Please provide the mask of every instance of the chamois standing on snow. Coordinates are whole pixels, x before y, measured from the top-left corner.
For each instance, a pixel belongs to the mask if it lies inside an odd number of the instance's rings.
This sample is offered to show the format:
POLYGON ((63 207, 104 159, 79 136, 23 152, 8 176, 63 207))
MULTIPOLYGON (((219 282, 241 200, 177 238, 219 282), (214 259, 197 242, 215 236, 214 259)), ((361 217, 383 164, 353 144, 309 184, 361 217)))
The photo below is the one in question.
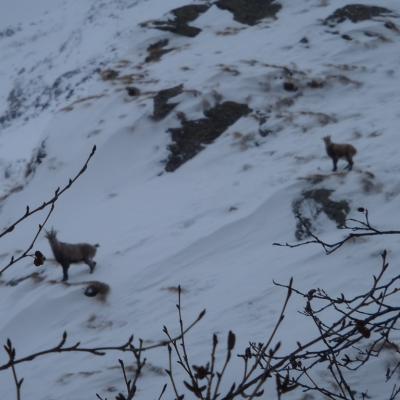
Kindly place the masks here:
POLYGON ((61 242, 56 238, 57 232, 53 229, 49 231, 46 231, 46 237, 48 240, 54 256, 56 260, 63 268, 63 281, 68 281, 68 271, 70 264, 83 262, 88 265, 90 269, 90 273, 93 273, 96 263, 93 259, 99 246, 98 244, 94 245, 84 243, 72 244, 61 242))
POLYGON ((328 156, 332 159, 333 163, 333 171, 337 171, 337 163, 340 158, 347 159, 348 165, 345 167, 352 171, 353 163, 353 157, 357 152, 356 148, 350 144, 345 144, 333 143, 329 135, 323 138, 328 156))

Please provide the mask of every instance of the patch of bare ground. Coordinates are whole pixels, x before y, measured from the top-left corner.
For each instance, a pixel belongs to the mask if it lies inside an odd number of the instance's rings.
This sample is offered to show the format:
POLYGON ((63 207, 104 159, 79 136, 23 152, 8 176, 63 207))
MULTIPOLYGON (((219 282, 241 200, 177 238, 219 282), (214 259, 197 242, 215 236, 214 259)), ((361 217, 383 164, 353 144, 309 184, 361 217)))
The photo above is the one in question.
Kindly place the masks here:
MULTIPOLYGON (((142 370, 143 374, 150 373, 159 376, 166 376, 165 369, 163 368, 155 365, 147 361, 142 370)), ((134 374, 136 370, 136 366, 132 365, 129 365, 125 366, 125 371, 129 373, 134 374)), ((120 366, 119 365, 115 365, 115 366, 108 367, 108 370, 120 370, 120 366)))
POLYGON ((111 329, 114 325, 113 321, 105 319, 95 314, 92 314, 87 320, 84 325, 86 328, 90 329, 103 331, 104 330, 111 329))
POLYGON ((252 147, 256 147, 260 145, 258 144, 255 133, 248 133, 234 132, 232 136, 234 140, 232 144, 234 147, 238 147, 240 151, 245 151, 252 147))
POLYGON ((246 28, 243 27, 227 27, 222 30, 218 31, 216 31, 216 35, 221 36, 229 36, 238 34, 238 33, 246 28))
POLYGON ((282 130, 282 127, 290 125, 294 128, 304 133, 308 132, 316 127, 324 127, 330 124, 337 123, 337 117, 332 114, 328 114, 320 112, 315 112, 307 110, 294 112, 286 110, 283 110, 276 105, 273 107, 271 107, 271 111, 274 111, 276 113, 275 117, 278 122, 276 126, 269 126, 266 132, 267 134, 272 133, 276 133, 282 130))
POLYGON ((241 74, 240 73, 236 66, 229 65, 223 64, 217 64, 217 67, 219 67, 221 71, 229 74, 233 76, 237 76, 241 74))
POLYGON ((101 374, 103 372, 100 370, 94 370, 90 371, 82 371, 74 373, 67 373, 63 374, 60 378, 58 378, 56 382, 59 384, 64 385, 68 384, 73 381, 77 378, 89 378, 95 375, 101 374))
POLYGON ((70 104, 60 109, 62 110, 59 111, 67 112, 72 111, 76 105, 88 102, 99 99, 106 96, 103 92, 102 94, 93 95, 84 97, 76 100, 70 104))
MULTIPOLYGON (((119 84, 128 86, 138 82, 141 83, 153 83, 158 81, 151 79, 147 79, 147 72, 134 72, 121 74, 121 72, 115 69, 109 68, 100 71, 99 73, 102 80, 110 82, 112 85, 119 84)), ((143 69, 136 65, 136 69, 143 69)), ((105 96, 105 94, 97 95, 98 96, 105 96)), ((83 99, 86 100, 86 98, 83 99)))

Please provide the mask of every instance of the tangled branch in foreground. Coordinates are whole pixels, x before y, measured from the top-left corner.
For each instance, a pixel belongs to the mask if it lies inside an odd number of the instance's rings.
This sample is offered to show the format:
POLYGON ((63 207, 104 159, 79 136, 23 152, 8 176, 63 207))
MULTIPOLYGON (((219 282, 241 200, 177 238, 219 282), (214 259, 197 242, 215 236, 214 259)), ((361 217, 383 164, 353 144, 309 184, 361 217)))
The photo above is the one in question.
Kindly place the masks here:
MULTIPOLYGON (((200 365, 191 365, 184 333, 178 341, 172 340, 168 347, 169 365, 167 372, 174 391, 176 400, 181 400, 189 394, 195 398, 202 400, 230 400, 236 398, 254 399, 263 395, 266 383, 270 381, 274 382, 278 399, 284 394, 296 390, 304 392, 314 392, 333 400, 354 400, 358 398, 367 398, 367 392, 351 386, 348 380, 349 374, 364 367, 371 358, 379 357, 382 351, 387 349, 400 356, 400 348, 391 336, 399 329, 400 308, 398 295, 400 280, 400 275, 387 279, 385 275, 389 266, 386 251, 382 252, 382 264, 378 275, 373 277, 372 285, 366 292, 347 298, 343 293, 338 297, 332 297, 325 290, 317 288, 304 292, 293 288, 293 279, 287 285, 273 282, 278 286, 285 288, 286 294, 282 309, 274 328, 264 343, 250 342, 248 347, 238 357, 242 359, 243 367, 242 379, 222 385, 228 365, 231 363, 235 342, 235 334, 230 331, 228 335, 225 358, 217 369, 216 353, 219 342, 214 334, 209 360, 200 365), (277 333, 284 318, 288 303, 293 294, 305 299, 305 306, 302 314, 316 326, 319 335, 305 343, 297 342, 297 348, 288 351, 279 341, 275 342, 277 333), (174 377, 173 362, 174 354, 180 367, 188 378, 179 386, 174 377), (335 385, 321 384, 318 374, 322 369, 328 372, 335 385), (332 313, 336 316, 332 321, 332 313), (222 386, 229 389, 223 391, 222 386)), ((400 368, 400 362, 387 370, 385 379, 388 383, 400 368)), ((400 389, 395 383, 386 397, 392 400, 398 396, 400 389)), ((178 308, 181 331, 183 328, 180 304, 178 308)), ((164 328, 165 332, 169 338, 168 330, 164 328)))
MULTIPOLYGON (((126 352, 131 353, 136 361, 137 378, 133 381, 133 386, 129 386, 130 392, 134 394, 133 388, 142 368, 145 364, 146 360, 141 359, 142 353, 157 348, 168 346, 172 342, 176 342, 185 336, 204 316, 206 312, 204 309, 193 322, 176 336, 172 337, 168 340, 162 340, 157 343, 147 346, 143 346, 143 341, 139 339, 139 347, 133 345, 134 337, 133 335, 122 345, 95 347, 88 347, 82 346, 80 342, 70 345, 66 345, 68 336, 66 331, 64 332, 61 339, 58 344, 47 349, 18 358, 16 356, 16 350, 9 338, 4 346, 3 346, 8 356, 8 360, 5 364, 0 364, 0 372, 6 370, 11 369, 14 377, 18 395, 16 399, 20 400, 21 386, 24 379, 18 380, 16 376, 16 365, 23 363, 30 362, 38 358, 52 354, 71 353, 88 353, 97 356, 103 356, 112 351, 124 353, 126 352)), ((125 374, 124 368, 122 363, 122 368, 125 374)))
POLYGON ((347 219, 344 227, 340 228, 350 232, 342 239, 336 242, 330 243, 326 242, 313 233, 309 228, 309 224, 304 221, 300 215, 296 216, 303 228, 312 239, 298 243, 292 244, 287 242, 285 243, 273 243, 273 245, 294 248, 310 244, 316 244, 321 245, 327 255, 332 253, 337 250, 350 240, 357 238, 373 236, 396 235, 400 235, 400 230, 384 230, 376 228, 370 223, 368 211, 366 208, 361 207, 357 210, 363 214, 363 220, 355 219, 347 219), (350 223, 354 225, 349 225, 350 223))

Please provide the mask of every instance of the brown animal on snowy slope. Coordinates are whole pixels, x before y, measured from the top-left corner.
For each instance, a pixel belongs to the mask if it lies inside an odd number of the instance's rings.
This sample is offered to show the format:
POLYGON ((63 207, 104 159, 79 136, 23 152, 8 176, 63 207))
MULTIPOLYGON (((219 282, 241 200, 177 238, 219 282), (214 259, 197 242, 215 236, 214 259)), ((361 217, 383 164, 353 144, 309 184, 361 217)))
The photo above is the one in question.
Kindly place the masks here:
POLYGON ((68 271, 70 264, 83 262, 88 265, 90 269, 90 273, 93 273, 96 263, 93 259, 97 250, 98 244, 94 245, 86 243, 71 244, 58 241, 57 236, 56 238, 57 232, 53 229, 46 232, 46 237, 48 240, 54 256, 56 260, 63 268, 63 281, 68 281, 68 271))
POLYGON ((333 161, 333 171, 337 171, 337 163, 340 158, 345 158, 349 164, 345 167, 351 170, 353 166, 353 157, 357 152, 356 148, 350 144, 345 144, 333 143, 330 136, 325 136, 323 139, 325 143, 326 151, 328 155, 333 161))

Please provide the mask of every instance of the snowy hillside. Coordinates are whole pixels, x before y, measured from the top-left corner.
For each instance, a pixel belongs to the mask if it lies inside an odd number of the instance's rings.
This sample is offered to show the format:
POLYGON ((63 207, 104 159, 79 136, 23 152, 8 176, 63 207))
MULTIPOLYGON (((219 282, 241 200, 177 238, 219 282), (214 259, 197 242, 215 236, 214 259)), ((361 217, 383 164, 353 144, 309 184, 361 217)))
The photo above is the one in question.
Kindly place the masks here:
MULTIPOLYGON (((0 284, 0 343, 11 338, 20 356, 55 345, 66 329, 72 342, 80 341, 89 347, 121 344, 132 334, 152 343, 164 338, 162 327, 178 332, 176 287, 182 285, 185 323, 191 322, 204 307, 208 314, 188 335, 193 362, 201 363, 210 351, 213 332, 225 337, 229 330, 236 332, 238 353, 250 341, 263 341, 276 323, 285 294, 272 280, 287 283, 291 276, 300 290, 322 287, 334 296, 366 290, 380 267, 379 253, 386 247, 393 272, 400 261, 397 236, 368 238, 349 244, 327 257, 319 245, 291 249, 271 245, 275 242, 294 242, 308 238, 294 217, 297 212, 311 222, 313 231, 330 242, 345 235, 339 228, 346 218, 359 217, 357 207, 368 207, 371 220, 383 228, 399 228, 400 163, 398 158, 400 5, 397 0, 362 1, 363 5, 376 6, 371 13, 343 11, 349 0, 280 0, 243 14, 227 1, 153 0, 2 0, 0 18, 0 225, 2 229, 24 214, 27 205, 38 206, 79 171, 95 144, 98 148, 85 173, 59 200, 47 226, 57 229, 61 241, 100 243, 93 276, 85 264, 70 266, 69 286, 61 285, 62 269, 55 262, 47 241, 42 233, 35 245, 48 259, 39 269, 28 258, 2 273, 0 284), (358 149, 353 170, 348 172, 342 159, 335 174, 321 139, 330 134, 334 142, 350 143, 358 149), (112 288, 105 302, 85 296, 83 287, 77 283, 94 279, 106 283, 112 288)), ((96 392, 111 400, 124 385, 117 361, 122 355, 114 352, 100 358, 89 354, 52 355, 18 366, 24 400, 80 400, 96 398, 96 392)), ((137 399, 155 399, 166 381, 167 350, 161 349, 146 354, 149 364, 139 382, 137 399)), ((1 267, 28 246, 46 214, 37 214, 2 239, 1 267)), ((304 307, 304 301, 292 302, 279 337, 289 349, 300 339, 313 337, 318 332, 298 311, 304 307)), ((380 398, 387 365, 382 361, 370 375, 354 374, 350 382, 376 400, 380 398)), ((0 399, 15 399, 15 389, 10 370, 0 373, 0 399)), ((239 362, 229 373, 233 376, 241 370, 239 362)))

